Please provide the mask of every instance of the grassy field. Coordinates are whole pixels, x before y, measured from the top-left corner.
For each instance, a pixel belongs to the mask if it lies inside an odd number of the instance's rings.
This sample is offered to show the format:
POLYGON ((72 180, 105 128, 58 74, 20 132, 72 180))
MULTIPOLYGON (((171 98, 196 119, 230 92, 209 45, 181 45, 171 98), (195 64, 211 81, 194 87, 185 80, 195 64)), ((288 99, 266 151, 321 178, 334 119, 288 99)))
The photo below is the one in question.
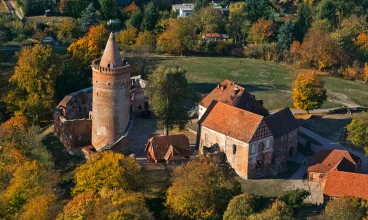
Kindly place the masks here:
MULTIPOLYGON (((277 63, 243 58, 213 57, 184 57, 156 56, 153 59, 153 65, 164 65, 173 67, 179 65, 187 70, 187 77, 190 82, 199 92, 206 93, 210 92, 216 85, 225 79, 234 81, 243 86, 250 92, 260 99, 264 100, 265 105, 269 110, 286 107, 287 106, 292 107, 291 90, 291 85, 296 76, 299 71, 291 66, 277 63)), ((341 106, 346 102, 354 102, 360 105, 368 106, 368 85, 361 83, 349 81, 334 77, 325 77, 326 84, 328 95, 334 98, 328 101, 324 104, 323 108, 337 107, 341 106)))

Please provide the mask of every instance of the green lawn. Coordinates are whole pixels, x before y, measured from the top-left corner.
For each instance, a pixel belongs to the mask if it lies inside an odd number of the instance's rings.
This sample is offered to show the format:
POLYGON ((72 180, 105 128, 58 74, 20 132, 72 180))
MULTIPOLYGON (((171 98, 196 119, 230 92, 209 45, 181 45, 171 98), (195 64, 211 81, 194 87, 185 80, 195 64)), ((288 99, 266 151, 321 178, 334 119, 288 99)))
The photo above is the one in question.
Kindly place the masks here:
MULTIPOLYGON (((208 93, 219 83, 225 79, 234 81, 243 86, 250 92, 260 99, 264 100, 265 106, 271 110, 288 106, 293 107, 291 96, 291 85, 296 76, 299 71, 291 66, 277 63, 244 58, 214 57, 191 57, 153 56, 153 65, 164 65, 173 67, 179 65, 187 70, 187 78, 198 91, 204 93, 208 93)), ((368 85, 361 83, 349 81, 334 77, 325 77, 328 93, 334 94, 335 99, 341 99, 355 102, 360 105, 368 106, 368 85)), ((338 107, 342 105, 340 100, 334 100, 334 102, 327 101, 322 108, 338 107)))

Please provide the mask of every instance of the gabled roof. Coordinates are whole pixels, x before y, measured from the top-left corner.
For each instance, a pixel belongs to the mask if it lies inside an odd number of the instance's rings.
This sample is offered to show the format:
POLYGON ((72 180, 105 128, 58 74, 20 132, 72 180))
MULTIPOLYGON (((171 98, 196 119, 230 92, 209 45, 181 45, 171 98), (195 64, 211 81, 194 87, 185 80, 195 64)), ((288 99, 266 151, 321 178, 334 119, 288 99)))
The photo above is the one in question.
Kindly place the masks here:
POLYGON ((165 155, 169 152, 167 151, 172 151, 174 155, 174 156, 178 156, 187 157, 191 156, 189 140, 187 136, 183 134, 178 134, 180 135, 159 136, 155 136, 150 139, 149 139, 148 143, 146 147, 146 151, 148 151, 150 147, 154 148, 152 150, 154 154, 155 160, 159 160, 166 159, 165 155))
POLYGON ((247 143, 249 143, 257 130, 263 119, 263 116, 223 103, 217 101, 213 101, 208 109, 201 119, 198 123, 205 127, 218 132, 225 135, 247 143))
POLYGON ((337 150, 325 149, 314 154, 311 160, 310 166, 308 168, 308 172, 315 172, 324 173, 328 171, 332 168, 336 166, 338 170, 343 171, 347 171, 351 170, 351 166, 354 166, 355 168, 356 163, 348 151, 344 150, 337 150), (349 163, 351 163, 351 165, 346 165, 349 163))
POLYGON ((367 185, 368 181, 368 174, 362 174, 347 172, 336 171, 332 171, 328 176, 324 190, 324 195, 332 197, 352 196, 364 199, 368 199, 368 189, 367 185))
POLYGON ((282 110, 270 115, 269 116, 265 118, 265 120, 272 133, 274 138, 277 138, 294 130, 298 127, 297 122, 289 108, 286 108, 282 110))
POLYGON ((259 101, 258 101, 248 92, 242 87, 228 80, 225 80, 220 84, 210 93, 203 99, 198 104, 204 107, 208 108, 212 101, 214 100, 246 110, 263 116, 268 116, 268 110, 261 105, 259 101), (235 91, 236 90, 239 92, 235 93, 235 91))
POLYGON ((103 67, 107 68, 109 65, 110 63, 110 68, 115 68, 124 66, 116 40, 114 34, 111 32, 102 57, 100 62, 100 66, 103 67))

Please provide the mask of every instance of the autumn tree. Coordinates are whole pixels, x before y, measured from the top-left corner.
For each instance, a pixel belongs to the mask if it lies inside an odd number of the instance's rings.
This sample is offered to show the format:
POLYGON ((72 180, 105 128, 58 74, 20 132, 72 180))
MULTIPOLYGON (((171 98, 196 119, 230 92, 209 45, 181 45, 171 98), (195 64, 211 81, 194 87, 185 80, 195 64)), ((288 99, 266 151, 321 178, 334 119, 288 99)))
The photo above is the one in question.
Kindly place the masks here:
POLYGON ((278 200, 277 200, 272 203, 271 207, 268 208, 262 212, 257 214, 252 215, 247 218, 250 220, 270 219, 275 219, 290 220, 294 219, 293 216, 293 209, 287 206, 285 202, 278 200))
POLYGON ((176 219, 180 218, 187 219, 221 219, 229 201, 241 192, 240 184, 235 180, 230 177, 226 176, 222 170, 211 162, 205 161, 193 161, 178 167, 174 170, 172 185, 167 192, 167 199, 165 204, 168 210, 169 216, 176 219))
POLYGON ((76 22, 71 19, 65 19, 59 27, 57 38, 63 43, 70 43, 75 36, 76 34, 76 27, 77 27, 75 23, 76 22))
POLYGON ((58 4, 58 10, 61 15, 67 15, 69 13, 69 9, 70 5, 68 4, 70 4, 70 0, 60 0, 58 4))
POLYGON ((104 188, 113 189, 117 188, 125 190, 136 190, 138 186, 140 175, 140 169, 138 165, 132 157, 126 157, 122 154, 114 153, 110 151, 106 151, 101 153, 96 154, 84 164, 77 168, 75 172, 75 186, 73 189, 73 195, 76 195, 80 193, 91 191, 97 192, 104 188))
POLYGON ((152 32, 146 31, 142 32, 140 32, 137 38, 134 46, 136 47, 140 47, 145 46, 150 48, 151 49, 153 48, 155 40, 155 37, 152 32))
POLYGON ((18 59, 13 76, 10 79, 11 88, 5 99, 9 111, 16 115, 24 115, 36 122, 42 117, 50 112, 54 106, 54 90, 56 77, 62 73, 62 60, 55 54, 54 54, 51 47, 38 44, 32 47, 26 47, 22 48, 18 56, 18 59))
POLYGON ((243 193, 231 199, 224 214, 223 219, 226 220, 239 220, 246 219, 246 217, 254 213, 255 213, 256 202, 254 196, 247 193, 243 193))
POLYGON ((96 10, 93 5, 93 3, 90 3, 87 8, 83 10, 81 16, 80 21, 80 25, 81 29, 83 32, 87 32, 89 28, 97 24, 98 23, 97 19, 96 10))
POLYGON ((366 54, 368 54, 368 35, 364 33, 362 33, 357 36, 356 45, 357 43, 357 45, 360 49, 361 50, 366 54))
POLYGON ((79 194, 66 204, 62 212, 58 215, 57 220, 91 219, 142 219, 153 220, 153 216, 146 207, 144 196, 140 193, 133 193, 120 189, 103 189, 99 192, 87 192, 79 194))
POLYGON ((361 112, 363 113, 355 114, 354 113, 353 118, 350 124, 346 127, 348 132, 348 136, 347 139, 353 143, 355 145, 361 147, 365 150, 365 151, 368 156, 368 113, 361 112))
POLYGON ((192 98, 193 98, 193 93, 185 76, 186 71, 181 68, 167 68, 163 66, 160 66, 148 77, 149 83, 147 87, 146 86, 146 91, 150 98, 150 103, 152 107, 154 113, 157 118, 164 128, 164 134, 168 136, 169 130, 170 130, 177 126, 181 129, 183 129, 189 120, 188 112, 184 107, 186 102, 192 98))
POLYGON ((199 19, 199 23, 200 21, 202 29, 201 27, 203 33, 214 33, 219 31, 223 24, 223 19, 221 14, 215 9, 211 6, 208 6, 208 7, 201 9, 198 13, 199 19))
POLYGON ((120 31, 117 37, 117 39, 119 43, 124 48, 128 47, 126 46, 130 46, 134 45, 137 39, 138 35, 138 30, 132 26, 131 26, 126 29, 120 31))
POLYGON ((234 42, 237 43, 239 40, 244 41, 247 35, 249 30, 249 26, 248 22, 246 18, 245 6, 245 2, 235 2, 237 3, 230 4, 229 11, 230 11, 227 24, 226 27, 231 36, 234 38, 234 42))
POLYGON ((288 20, 279 28, 277 37, 278 43, 278 47, 282 50, 288 50, 290 47, 294 39, 294 25, 292 21, 290 20, 288 20))
POLYGON ((61 204, 57 204, 56 197, 54 194, 46 193, 41 195, 34 197, 27 202, 23 207, 22 211, 18 219, 23 220, 44 220, 55 219, 58 213, 61 209, 62 208, 61 204))
POLYGON ((359 204, 352 200, 352 198, 346 197, 340 197, 342 198, 337 198, 333 200, 330 200, 327 205, 324 212, 324 217, 327 219, 344 219, 355 220, 359 220, 363 218, 362 212, 359 207, 359 204))
POLYGON ((89 66, 94 59, 101 57, 102 52, 106 43, 108 36, 108 31, 103 25, 99 25, 90 28, 88 33, 82 38, 77 41, 72 43, 68 48, 68 52, 67 56, 80 66, 81 64, 84 66, 89 66))
POLYGON ((293 99, 294 105, 297 109, 301 109, 305 110, 309 113, 310 110, 316 109, 321 107, 323 103, 327 98, 327 92, 325 88, 325 84, 321 77, 313 71, 309 71, 298 74, 298 75, 295 81, 294 79, 292 91, 293 93, 292 97, 293 99))
POLYGON ((127 15, 130 16, 132 12, 137 11, 135 10, 139 10, 139 7, 135 4, 134 0, 131 4, 123 8, 123 12, 127 15))
POLYGON ((266 20, 264 18, 260 18, 256 23, 254 23, 250 29, 249 36, 248 38, 253 42, 257 44, 267 42, 274 32, 274 29, 272 21, 266 20))
POLYGON ((195 26, 192 20, 188 17, 180 19, 170 19, 169 23, 169 27, 159 36, 157 41, 157 45, 162 51, 175 54, 181 54, 188 51, 192 49, 196 43, 197 39, 196 31, 195 30, 195 26))
POLYGON ((363 72, 362 73, 362 77, 365 82, 368 82, 368 62, 364 64, 363 72))
POLYGON ((302 189, 293 189, 295 190, 290 190, 286 191, 280 199, 280 200, 285 202, 287 206, 288 206, 294 209, 295 210, 299 208, 303 205, 305 199, 310 195, 309 191, 302 189))

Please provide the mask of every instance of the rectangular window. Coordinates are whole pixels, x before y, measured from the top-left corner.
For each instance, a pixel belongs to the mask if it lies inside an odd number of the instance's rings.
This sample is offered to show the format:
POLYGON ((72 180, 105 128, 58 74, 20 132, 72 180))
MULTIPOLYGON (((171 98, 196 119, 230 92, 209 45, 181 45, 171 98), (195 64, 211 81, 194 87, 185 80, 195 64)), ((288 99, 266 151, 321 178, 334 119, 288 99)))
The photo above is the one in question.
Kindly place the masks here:
POLYGON ((237 146, 236 144, 233 144, 233 154, 236 154, 237 146))

